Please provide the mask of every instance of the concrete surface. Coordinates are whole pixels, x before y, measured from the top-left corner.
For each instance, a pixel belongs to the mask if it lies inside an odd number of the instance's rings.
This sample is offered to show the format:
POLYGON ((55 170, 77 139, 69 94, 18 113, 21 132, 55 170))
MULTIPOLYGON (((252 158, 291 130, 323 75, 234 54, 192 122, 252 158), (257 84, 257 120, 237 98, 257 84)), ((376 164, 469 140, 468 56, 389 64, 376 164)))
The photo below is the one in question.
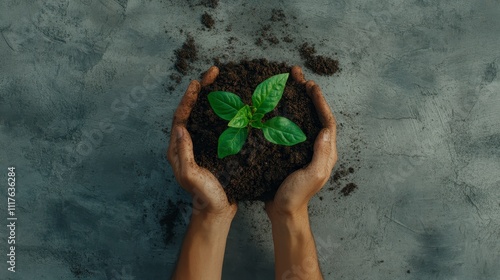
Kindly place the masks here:
MULTIPOLYGON (((318 53, 338 58, 344 71, 334 77, 320 77, 306 70, 306 75, 321 85, 342 126, 339 130, 340 163, 357 170, 337 186, 330 182, 310 204, 311 218, 325 279, 500 279, 500 80, 497 75, 500 62, 500 4, 499 0, 411 1, 251 1, 222 1, 216 9, 206 8, 196 1, 58 0, 37 1, 1 0, 0 5, 0 153, 2 182, 6 182, 8 165, 17 167, 17 273, 7 272, 7 227, 2 226, 0 279, 161 279, 171 274, 186 226, 186 211, 177 222, 173 241, 165 245, 160 221, 168 206, 167 201, 189 201, 188 196, 180 190, 164 157, 167 139, 162 130, 170 124, 172 113, 190 79, 197 78, 215 56, 232 59, 265 57, 303 66, 296 47, 306 41, 315 42, 318 53), (173 51, 181 46, 189 32, 200 47, 200 61, 173 91, 167 90, 173 70, 173 51), (289 26, 279 23, 271 30, 278 35, 291 34, 295 41, 262 48, 254 44, 259 29, 269 20, 271 8, 283 9, 289 26), (206 10, 216 18, 216 29, 204 30, 199 19, 206 10), (338 188, 348 182, 359 184, 357 191, 343 198, 338 188), (238 38, 229 48, 228 37, 238 38)), ((273 252, 269 225, 260 204, 241 205, 229 236, 223 279, 273 279, 273 252)), ((6 223, 6 186, 2 183, 1 220, 6 223)))

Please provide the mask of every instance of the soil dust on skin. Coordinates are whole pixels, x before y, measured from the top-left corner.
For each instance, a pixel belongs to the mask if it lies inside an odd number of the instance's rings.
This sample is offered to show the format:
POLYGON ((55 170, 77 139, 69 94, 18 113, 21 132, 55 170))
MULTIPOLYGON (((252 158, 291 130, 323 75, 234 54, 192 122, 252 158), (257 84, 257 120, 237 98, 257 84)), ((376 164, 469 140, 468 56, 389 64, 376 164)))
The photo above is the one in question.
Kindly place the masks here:
MULTIPOLYGON (((296 50, 304 62, 304 66, 311 71, 317 74, 327 76, 332 76, 340 70, 338 61, 330 57, 322 55, 318 55, 315 46, 304 42, 300 42, 302 38, 297 38, 293 36, 294 32, 289 26, 296 20, 295 16, 286 15, 282 9, 273 9, 268 20, 260 23, 259 29, 254 35, 256 44, 263 49, 270 47, 274 48, 286 45, 293 45, 297 44, 296 50), (276 26, 277 31, 273 30, 276 26)), ((175 51, 175 62, 174 66, 178 74, 173 73, 170 77, 171 82, 164 86, 167 91, 171 93, 175 90, 182 90, 175 87, 181 83, 183 77, 189 77, 193 75, 198 75, 191 65, 195 62, 199 60, 199 53, 203 46, 196 45, 195 38, 187 35, 186 40, 180 48, 175 51)), ((354 139, 351 146, 355 151, 353 156, 346 159, 339 158, 339 162, 335 168, 330 179, 332 186, 326 190, 331 191, 337 189, 341 197, 349 195, 359 187, 350 181, 353 179, 353 174, 359 167, 360 160, 359 157, 359 139, 354 139)), ((207 9, 200 14, 201 22, 207 29, 201 29, 206 31, 213 29, 230 34, 232 32, 232 28, 230 24, 221 29, 215 26, 215 19, 210 15, 218 5, 218 0, 203 0, 199 4, 207 9)), ((265 200, 272 198, 274 192, 269 189, 262 194, 251 199, 265 200)), ((228 51, 236 49, 233 43, 239 41, 233 36, 228 38, 228 43, 225 47, 228 51)), ((235 193, 227 195, 233 200, 245 199, 245 195, 235 193)), ((335 114, 340 114, 352 122, 352 117, 349 113, 339 112, 335 112, 335 114)), ((213 60, 216 65, 223 65, 217 56, 207 60, 208 61, 213 60)), ((338 132, 341 132, 343 128, 343 122, 338 122, 338 132)), ((169 131, 168 127, 163 129, 166 134, 169 131)), ((231 179, 226 178, 227 184, 231 183, 231 179)), ((181 34, 187 33, 180 30, 181 34)))

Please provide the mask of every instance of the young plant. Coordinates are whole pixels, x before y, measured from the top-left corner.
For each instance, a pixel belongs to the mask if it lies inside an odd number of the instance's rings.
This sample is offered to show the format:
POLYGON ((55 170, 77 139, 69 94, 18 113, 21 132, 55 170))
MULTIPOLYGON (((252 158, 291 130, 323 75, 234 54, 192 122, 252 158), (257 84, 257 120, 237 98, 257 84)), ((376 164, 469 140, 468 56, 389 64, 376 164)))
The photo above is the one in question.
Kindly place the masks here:
POLYGON ((276 107, 282 96, 289 73, 272 76, 258 85, 254 91, 252 97, 252 105, 245 105, 238 95, 230 92, 221 91, 209 92, 208 97, 209 103, 216 114, 223 119, 229 121, 228 127, 220 136, 218 142, 218 157, 221 159, 229 155, 237 154, 243 146, 247 138, 250 127, 258 129, 262 129, 264 136, 269 142, 276 144, 290 146, 297 144, 306 140, 306 136, 296 124, 287 118, 278 116, 262 122, 262 118, 276 107))

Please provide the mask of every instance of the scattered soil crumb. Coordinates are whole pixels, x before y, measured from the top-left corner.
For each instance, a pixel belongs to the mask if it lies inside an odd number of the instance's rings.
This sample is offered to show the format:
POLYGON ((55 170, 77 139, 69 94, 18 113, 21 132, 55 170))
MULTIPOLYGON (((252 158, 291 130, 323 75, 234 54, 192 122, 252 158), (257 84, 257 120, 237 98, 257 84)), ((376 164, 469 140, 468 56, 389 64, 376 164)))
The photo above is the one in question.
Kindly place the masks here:
POLYGON ((218 6, 219 0, 203 0, 201 4, 206 7, 209 8, 216 8, 218 6))
POLYGON ((310 46, 308 43, 304 43, 300 48, 299 51, 301 58, 305 60, 305 66, 312 71, 317 74, 330 76, 334 74, 339 71, 339 66, 338 61, 328 57, 317 55, 314 46, 310 46))
POLYGON ((405 271, 409 274, 412 272, 409 270, 405 271))
POLYGON ((342 166, 341 165, 340 169, 336 170, 333 177, 333 181, 336 182, 337 182, 350 174, 354 173, 354 168, 352 167, 348 167, 350 168, 346 169, 342 166))
POLYGON ((202 19, 201 20, 203 25, 208 28, 211 29, 214 27, 215 23, 215 21, 211 15, 206 12, 202 15, 202 19))
POLYGON ((278 38, 275 36, 271 36, 265 39, 270 43, 274 45, 278 44, 280 42, 278 38))
POLYGON ((232 25, 228 25, 225 30, 225 31, 230 32, 232 31, 232 25))
POLYGON ((162 229, 164 242, 165 245, 169 245, 175 236, 175 227, 178 222, 180 215, 180 207, 170 200, 169 199, 167 206, 167 208, 160 220, 160 225, 162 229))
POLYGON ((92 275, 91 271, 84 267, 80 264, 72 264, 70 267, 70 271, 72 272, 74 276, 80 279, 86 276, 88 276, 92 275))
POLYGON ((345 196, 347 196, 351 194, 357 187, 358 186, 354 183, 348 183, 345 187, 341 189, 341 193, 345 196))
POLYGON ((258 46, 262 46, 264 42, 262 38, 258 38, 257 40, 256 38, 255 44, 258 46))
POLYGON ((190 36, 188 36, 186 40, 180 49, 175 50, 176 60, 175 65, 175 69, 180 73, 184 75, 187 74, 187 73, 190 68, 190 63, 196 61, 197 59, 197 50, 194 39, 190 36))
POLYGON ((164 127, 163 129, 162 127, 162 132, 168 137, 170 135, 169 128, 168 127, 164 127))
POLYGON ((182 77, 179 75, 174 73, 169 76, 170 80, 174 81, 177 85, 178 84, 182 81, 182 77))
POLYGON ((287 43, 289 43, 293 42, 294 39, 289 35, 288 35, 284 37, 283 36, 282 40, 287 43))
POLYGON ((276 45, 280 42, 276 35, 271 32, 271 25, 263 25, 258 33, 259 37, 256 41, 255 44, 259 46, 263 46, 264 41, 266 41, 270 43, 272 45, 276 45))
POLYGON ((239 40, 235 37, 233 36, 231 37, 229 37, 228 40, 228 44, 232 44, 234 42, 239 40))
POLYGON ((286 19, 286 15, 285 15, 283 10, 279 9, 272 9, 272 15, 270 20, 273 22, 284 21, 286 19))

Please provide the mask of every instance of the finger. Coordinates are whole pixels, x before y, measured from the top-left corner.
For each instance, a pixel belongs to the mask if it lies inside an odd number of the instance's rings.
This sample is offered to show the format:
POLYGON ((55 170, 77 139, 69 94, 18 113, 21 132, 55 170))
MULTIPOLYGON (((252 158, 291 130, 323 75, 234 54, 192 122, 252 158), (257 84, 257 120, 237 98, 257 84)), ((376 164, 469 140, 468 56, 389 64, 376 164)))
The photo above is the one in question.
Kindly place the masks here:
POLYGON ((199 93, 201 89, 201 85, 197 80, 193 80, 189 85, 174 114, 173 122, 172 127, 180 125, 185 126, 192 110, 196 102, 199 93))
POLYGON ((173 141, 172 138, 173 138, 171 134, 169 145, 166 154, 168 162, 172 165, 173 165, 174 159, 175 157, 176 141, 173 141))
POLYGON ((332 129, 329 129, 331 137, 330 140, 331 151, 330 162, 329 162, 332 169, 334 167, 338 159, 337 147, 336 138, 336 129, 330 130, 332 129))
POLYGON ((175 126, 172 126, 170 135, 169 139, 169 143, 167 151, 167 159, 170 161, 175 155, 177 151, 177 143, 176 139, 177 139, 178 132, 177 127, 178 129, 179 125, 175 126))
POLYGON ((305 85, 306 87, 306 92, 310 97, 311 95, 312 89, 316 83, 312 80, 308 80, 310 81, 307 81, 305 85))
POLYGON ((174 172, 174 174, 178 174, 180 168, 179 163, 177 149, 177 140, 179 132, 178 129, 180 127, 176 127, 172 129, 169 146, 167 152, 167 158, 174 172))
POLYGON ((331 142, 332 140, 330 130, 327 128, 323 128, 320 132, 317 137, 314 144, 314 151, 312 160, 306 168, 306 172, 319 183, 320 187, 324 184, 329 177, 333 167, 332 162, 332 147, 331 142))
POLYGON ((184 172, 194 167, 195 165, 193 150, 193 146, 191 138, 186 128, 179 125, 176 129, 177 132, 176 135, 177 154, 181 171, 184 172))
POLYGON ((199 175, 197 170, 197 166, 194 161, 193 148, 192 142, 188 132, 186 128, 182 126, 176 126, 173 131, 171 141, 175 143, 175 148, 173 152, 173 161, 172 165, 174 172, 174 174, 179 184, 189 192, 192 193, 193 189, 197 185, 195 180, 199 175))
POLYGON ((336 122, 334 117, 331 111, 330 107, 326 101, 321 90, 319 86, 312 81, 308 81, 306 85, 306 89, 313 102, 321 122, 322 122, 323 126, 330 129, 334 132, 336 131, 336 122))
POLYGON ((189 85, 174 114, 172 128, 170 138, 169 146, 167 152, 167 158, 170 163, 174 169, 174 171, 178 171, 177 146, 177 136, 178 130, 176 130, 176 126, 185 126, 186 123, 192 109, 193 108, 200 90, 200 85, 198 81, 192 81, 189 85))
POLYGON ((304 75, 302 71, 301 67, 297 66, 293 66, 291 69, 291 73, 292 77, 297 83, 301 84, 305 84, 306 82, 304 75))
POLYGON ((201 86, 204 87, 205 87, 213 83, 219 74, 219 68, 215 66, 211 66, 204 75, 201 82, 201 86))

